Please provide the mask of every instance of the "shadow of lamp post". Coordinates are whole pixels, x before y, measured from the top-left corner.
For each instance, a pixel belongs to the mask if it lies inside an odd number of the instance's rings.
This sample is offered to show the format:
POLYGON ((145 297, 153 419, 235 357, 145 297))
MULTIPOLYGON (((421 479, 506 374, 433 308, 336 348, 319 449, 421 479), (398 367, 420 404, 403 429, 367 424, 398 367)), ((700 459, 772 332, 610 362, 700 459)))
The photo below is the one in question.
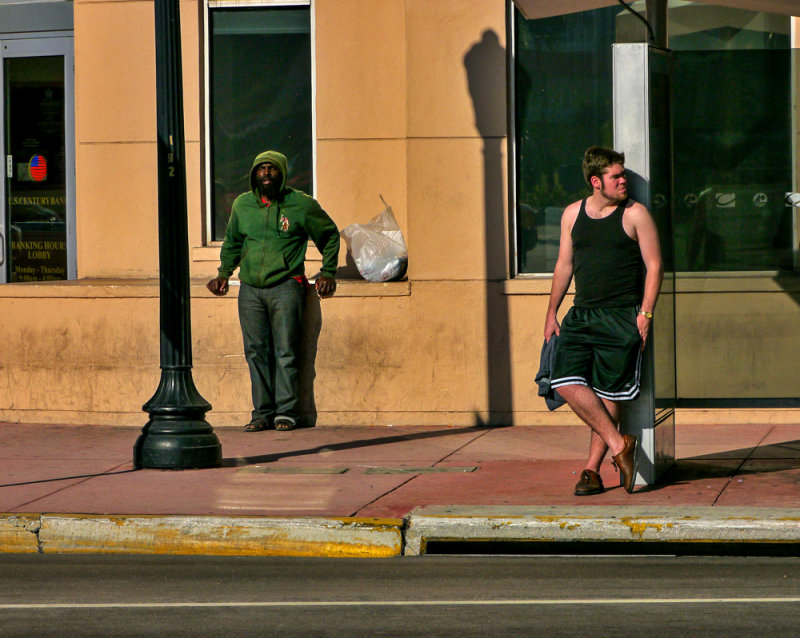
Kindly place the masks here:
POLYGON ((179 0, 155 0, 157 103, 158 201, 160 293, 160 355, 161 379, 155 394, 142 408, 151 416, 134 446, 134 466, 139 468, 180 469, 216 467, 221 465, 222 452, 220 443, 204 416, 212 407, 200 394, 193 383, 190 314, 190 293, 188 239, 180 34, 179 0))

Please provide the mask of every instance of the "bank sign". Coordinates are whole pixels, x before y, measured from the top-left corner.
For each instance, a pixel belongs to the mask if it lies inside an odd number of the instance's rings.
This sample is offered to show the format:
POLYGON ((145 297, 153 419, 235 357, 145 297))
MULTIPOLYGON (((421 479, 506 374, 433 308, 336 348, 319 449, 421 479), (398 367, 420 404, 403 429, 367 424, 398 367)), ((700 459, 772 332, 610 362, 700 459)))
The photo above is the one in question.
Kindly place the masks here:
POLYGON ((62 191, 36 191, 14 194, 9 198, 10 210, 10 282, 57 280, 67 280, 66 214, 66 199, 62 191))

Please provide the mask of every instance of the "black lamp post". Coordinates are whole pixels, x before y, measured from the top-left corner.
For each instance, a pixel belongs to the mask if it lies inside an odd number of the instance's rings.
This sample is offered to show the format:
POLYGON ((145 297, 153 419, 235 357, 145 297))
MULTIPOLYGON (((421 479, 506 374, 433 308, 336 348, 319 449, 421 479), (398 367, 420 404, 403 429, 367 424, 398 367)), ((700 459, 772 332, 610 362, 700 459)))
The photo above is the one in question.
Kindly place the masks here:
POLYGON ((204 415, 212 408, 195 387, 191 371, 192 365, 188 239, 179 8, 179 0, 155 0, 157 100, 157 124, 160 297, 160 346, 161 380, 155 394, 142 408, 151 415, 134 447, 134 466, 140 468, 181 469, 215 467, 221 466, 221 445, 204 415))

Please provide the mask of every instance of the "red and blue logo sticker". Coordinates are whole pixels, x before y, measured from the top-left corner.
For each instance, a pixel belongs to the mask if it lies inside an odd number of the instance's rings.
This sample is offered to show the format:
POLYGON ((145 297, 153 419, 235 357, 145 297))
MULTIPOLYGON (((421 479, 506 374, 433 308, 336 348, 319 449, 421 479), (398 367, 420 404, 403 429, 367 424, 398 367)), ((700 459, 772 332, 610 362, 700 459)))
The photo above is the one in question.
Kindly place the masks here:
POLYGON ((36 182, 41 182, 47 179, 47 162, 44 156, 37 154, 32 156, 28 164, 28 172, 31 179, 36 182))

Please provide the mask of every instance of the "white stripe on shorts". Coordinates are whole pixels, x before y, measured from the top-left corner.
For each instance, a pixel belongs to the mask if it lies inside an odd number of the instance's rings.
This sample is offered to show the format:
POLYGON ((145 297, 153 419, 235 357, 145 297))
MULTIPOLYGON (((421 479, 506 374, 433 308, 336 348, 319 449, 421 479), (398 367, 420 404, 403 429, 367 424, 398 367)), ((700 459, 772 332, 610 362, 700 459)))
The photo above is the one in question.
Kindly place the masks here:
POLYGON ((589 387, 590 384, 588 382, 585 378, 578 376, 572 376, 568 377, 564 377, 556 379, 551 379, 550 386, 553 389, 564 386, 569 385, 583 385, 589 387))
POLYGON ((576 376, 569 376, 551 380, 550 387, 553 389, 568 385, 583 385, 592 388, 599 397, 614 401, 631 400, 636 399, 640 392, 640 382, 642 355, 641 349, 637 358, 634 384, 628 389, 621 392, 608 392, 592 386, 588 382, 584 377, 576 376))

